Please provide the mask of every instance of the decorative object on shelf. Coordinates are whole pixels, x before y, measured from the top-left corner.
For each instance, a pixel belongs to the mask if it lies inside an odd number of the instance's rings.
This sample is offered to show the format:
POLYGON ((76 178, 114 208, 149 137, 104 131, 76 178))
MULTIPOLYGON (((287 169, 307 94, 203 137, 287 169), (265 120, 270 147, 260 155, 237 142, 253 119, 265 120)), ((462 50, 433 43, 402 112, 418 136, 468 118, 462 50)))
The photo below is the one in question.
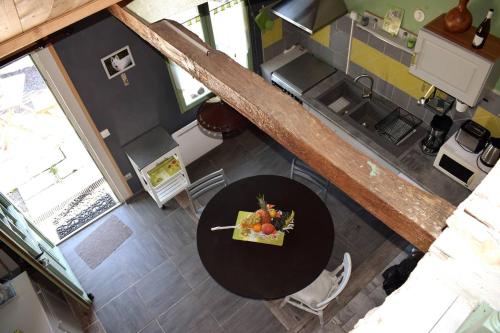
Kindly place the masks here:
MULTIPOLYGON (((275 208, 275 205, 266 203, 263 194, 257 197, 260 209, 254 212, 239 211, 232 238, 236 240, 255 242, 259 243, 279 246, 283 245, 285 234, 294 228, 294 211, 283 211, 275 208)), ((218 230, 222 228, 216 227, 211 230, 218 230)))
POLYGON ((460 33, 465 31, 469 29, 472 24, 472 16, 470 12, 467 8, 467 3, 468 5, 469 0, 460 0, 458 5, 450 10, 444 17, 445 29, 450 32, 455 33, 460 33))
POLYGON ((410 44, 416 40, 416 35, 413 33, 401 27, 399 29, 397 35, 393 36, 387 32, 382 28, 384 20, 383 19, 368 11, 364 11, 363 17, 368 17, 369 21, 368 25, 365 26, 360 23, 362 22, 353 22, 358 28, 363 30, 369 33, 373 36, 403 51, 408 53, 413 54, 413 50, 407 46, 410 40, 410 44))
POLYGON ((409 49, 413 49, 415 47, 416 41, 417 39, 413 36, 411 36, 407 38, 407 48, 409 49))
POLYGON ((425 19, 425 14, 423 10, 421 9, 415 9, 414 14, 413 12, 414 19, 418 22, 423 22, 425 19))
POLYGON ((385 15, 382 27, 383 31, 384 30, 393 36, 399 35, 398 34, 400 28, 404 13, 404 9, 395 7, 388 10, 385 15))
POLYGON ((197 117, 200 126, 212 132, 218 132, 222 134, 223 138, 233 137, 241 133, 248 125, 248 120, 238 112, 223 101, 217 95, 203 103, 198 110, 197 117))
POLYGON ((269 14, 269 7, 271 6, 265 6, 267 7, 263 7, 255 17, 255 21, 257 26, 261 31, 263 33, 272 30, 273 26, 274 26, 274 22, 271 18, 269 14))
POLYGON ((476 49, 484 48, 483 47, 489 34, 492 16, 493 16, 494 9, 489 9, 488 13, 487 13, 486 17, 478 27, 476 30, 473 41, 472 42, 472 47, 476 49))

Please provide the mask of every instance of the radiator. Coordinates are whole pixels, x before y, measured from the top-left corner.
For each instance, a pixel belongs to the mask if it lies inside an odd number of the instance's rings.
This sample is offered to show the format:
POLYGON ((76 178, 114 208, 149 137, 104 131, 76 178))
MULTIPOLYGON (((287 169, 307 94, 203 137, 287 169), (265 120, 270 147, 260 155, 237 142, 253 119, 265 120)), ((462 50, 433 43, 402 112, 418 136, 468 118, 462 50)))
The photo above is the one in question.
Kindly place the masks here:
POLYGON ((185 165, 188 165, 213 149, 223 142, 221 133, 210 132, 202 128, 199 125, 197 120, 196 120, 172 134, 172 136, 179 145, 181 157, 185 165))

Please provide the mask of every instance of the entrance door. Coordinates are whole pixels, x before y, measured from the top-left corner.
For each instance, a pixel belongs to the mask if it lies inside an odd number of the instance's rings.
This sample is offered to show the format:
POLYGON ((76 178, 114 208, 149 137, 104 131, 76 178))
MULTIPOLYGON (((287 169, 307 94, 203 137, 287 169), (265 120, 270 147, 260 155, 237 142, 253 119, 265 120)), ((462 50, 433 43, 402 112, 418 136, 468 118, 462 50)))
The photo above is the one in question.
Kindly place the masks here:
POLYGON ((0 191, 11 200, 45 237, 55 244, 66 238, 120 203, 80 139, 30 56, 26 55, 0 68, 0 176, 0 191))
POLYGON ((32 266, 43 274, 68 294, 84 305, 88 305, 92 302, 84 291, 59 249, 32 226, 19 210, 7 197, 0 193, 0 241, 2 241, 32 266))

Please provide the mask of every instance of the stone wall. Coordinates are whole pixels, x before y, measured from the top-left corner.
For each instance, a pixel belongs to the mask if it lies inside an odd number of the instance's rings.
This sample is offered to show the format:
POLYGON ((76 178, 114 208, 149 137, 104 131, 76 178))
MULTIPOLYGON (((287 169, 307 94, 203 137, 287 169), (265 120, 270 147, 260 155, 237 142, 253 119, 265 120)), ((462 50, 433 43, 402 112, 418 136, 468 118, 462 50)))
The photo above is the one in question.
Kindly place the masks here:
POLYGON ((500 182, 500 163, 489 174, 485 179, 467 199, 459 205, 454 213, 447 221, 448 226, 433 244, 428 252, 419 263, 404 285, 388 297, 381 306, 372 310, 358 322, 352 332, 358 333, 371 332, 455 332, 469 315, 480 305, 484 304, 496 311, 500 311, 500 200, 498 189, 500 182))

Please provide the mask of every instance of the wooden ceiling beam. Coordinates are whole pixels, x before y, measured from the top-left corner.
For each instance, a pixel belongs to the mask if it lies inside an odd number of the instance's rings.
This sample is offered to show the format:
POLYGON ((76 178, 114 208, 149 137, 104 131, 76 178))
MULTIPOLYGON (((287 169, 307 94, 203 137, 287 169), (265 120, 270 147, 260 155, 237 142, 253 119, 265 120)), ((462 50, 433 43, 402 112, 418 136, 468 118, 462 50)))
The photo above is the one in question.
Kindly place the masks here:
POLYGON ((4 33, 0 35, 0 61, 15 53, 26 48, 41 39, 82 19, 106 8, 120 1, 121 0, 89 0, 85 3, 72 9, 72 3, 80 4, 83 0, 55 0, 50 2, 26 1, 17 2, 10 0, 6 0, 5 6, 0 6, 0 18, 6 19, 0 25, 0 30, 4 33), (38 8, 47 5, 53 6, 50 8, 38 8), (40 19, 40 15, 44 17, 40 19))
POLYGON ((111 13, 169 59, 181 67, 290 151, 303 160, 400 235, 420 249, 426 251, 445 226, 445 220, 453 211, 455 207, 443 199, 422 190, 401 179, 395 174, 372 161, 334 133, 294 100, 271 85, 256 74, 244 68, 223 53, 213 49, 188 30, 174 22, 165 20, 152 24, 148 24, 126 9, 114 4, 108 9, 111 13))

